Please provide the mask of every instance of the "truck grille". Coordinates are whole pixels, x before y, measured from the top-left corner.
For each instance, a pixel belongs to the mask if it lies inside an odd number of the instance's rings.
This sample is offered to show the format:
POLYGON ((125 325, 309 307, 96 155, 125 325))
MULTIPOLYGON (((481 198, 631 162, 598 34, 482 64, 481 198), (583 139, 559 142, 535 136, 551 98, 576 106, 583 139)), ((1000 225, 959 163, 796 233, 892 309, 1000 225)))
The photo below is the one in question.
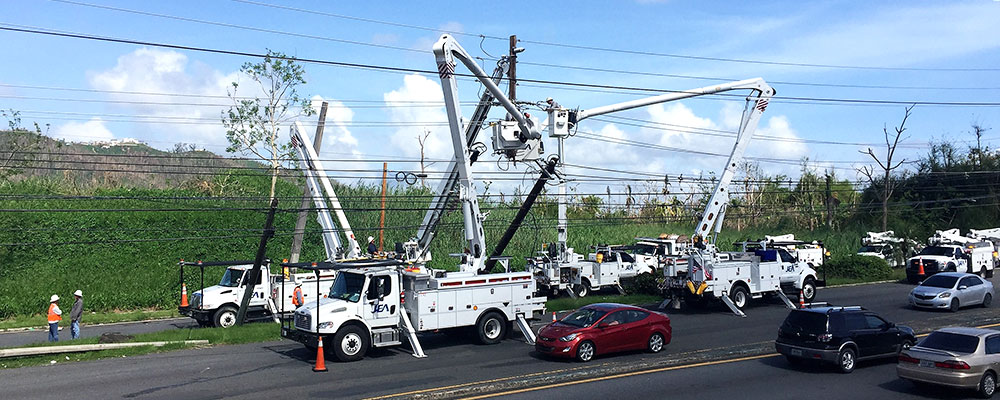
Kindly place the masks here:
POLYGON ((192 295, 192 300, 189 304, 190 308, 198 308, 201 306, 202 302, 202 294, 199 292, 197 292, 192 295))
POLYGON ((307 330, 311 329, 311 315, 307 314, 302 314, 296 313, 294 318, 295 326, 298 329, 307 330))

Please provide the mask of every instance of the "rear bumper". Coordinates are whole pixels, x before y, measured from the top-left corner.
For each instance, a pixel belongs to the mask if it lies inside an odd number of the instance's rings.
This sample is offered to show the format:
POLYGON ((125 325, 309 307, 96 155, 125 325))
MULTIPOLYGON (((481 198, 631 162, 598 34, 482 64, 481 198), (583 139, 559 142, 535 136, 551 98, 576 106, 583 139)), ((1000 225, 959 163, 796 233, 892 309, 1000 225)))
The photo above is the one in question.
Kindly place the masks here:
POLYGON ((900 378, 916 381, 942 385, 960 388, 974 389, 978 387, 983 371, 971 372, 972 370, 965 372, 946 370, 930 367, 921 367, 917 364, 907 363, 897 364, 897 373, 900 378))
POLYGON ((782 355, 804 359, 809 359, 835 363, 839 352, 837 349, 817 349, 787 344, 775 341, 775 345, 776 351, 782 355))

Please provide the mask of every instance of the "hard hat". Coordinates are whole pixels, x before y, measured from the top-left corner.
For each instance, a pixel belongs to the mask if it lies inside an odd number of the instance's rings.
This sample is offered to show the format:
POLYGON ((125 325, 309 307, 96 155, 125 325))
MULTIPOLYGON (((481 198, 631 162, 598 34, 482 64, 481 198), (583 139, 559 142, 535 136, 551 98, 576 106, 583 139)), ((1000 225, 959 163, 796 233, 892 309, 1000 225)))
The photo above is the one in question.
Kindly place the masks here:
POLYGON ((82 297, 82 291, 80 290, 76 290, 73 294, 78 297, 82 297))
POLYGON ((370 236, 368 236, 368 242, 370 242, 374 241, 374 237, 370 236))
POLYGON ((298 287, 302 286, 302 283, 301 282, 297 282, 296 285, 296 287, 298 287))
POLYGON ((55 295, 52 295, 50 299, 50 303, 52 302, 56 302, 60 299, 59 296, 54 294, 55 295))
POLYGON ((547 97, 546 100, 546 102, 552 102, 553 100, 553 98, 551 97, 547 97))

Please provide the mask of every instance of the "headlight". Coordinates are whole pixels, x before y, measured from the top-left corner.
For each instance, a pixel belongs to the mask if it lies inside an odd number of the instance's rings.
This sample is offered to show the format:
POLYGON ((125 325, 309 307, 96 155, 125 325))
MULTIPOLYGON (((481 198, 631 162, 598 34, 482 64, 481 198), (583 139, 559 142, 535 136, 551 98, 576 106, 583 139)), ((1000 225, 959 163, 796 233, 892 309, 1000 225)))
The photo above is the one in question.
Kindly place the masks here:
POLYGON ((334 324, 333 322, 323 322, 318 324, 318 328, 321 329, 328 329, 333 328, 334 324))
POLYGON ((579 336, 579 333, 573 333, 571 334, 570 334, 560 338, 559 340, 565 342, 569 342, 575 339, 579 336))
POLYGON ((946 292, 942 293, 937 297, 942 298, 947 298, 951 297, 951 293, 949 292, 946 292))

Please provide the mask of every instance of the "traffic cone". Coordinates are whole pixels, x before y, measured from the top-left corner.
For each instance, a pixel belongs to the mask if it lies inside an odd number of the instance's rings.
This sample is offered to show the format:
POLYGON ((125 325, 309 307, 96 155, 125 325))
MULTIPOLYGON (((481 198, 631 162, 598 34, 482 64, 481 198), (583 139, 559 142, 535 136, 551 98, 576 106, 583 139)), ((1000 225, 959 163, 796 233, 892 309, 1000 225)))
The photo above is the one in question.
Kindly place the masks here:
POLYGON ((925 275, 924 265, 921 257, 919 260, 919 264, 918 275, 925 275))
POLYGON ((800 289, 799 302, 799 307, 800 309, 805 308, 804 295, 804 291, 800 289))
POLYGON ((182 283, 182 287, 181 300, 180 307, 189 307, 187 291, 186 286, 186 284, 182 283))
POLYGON ((556 312, 553 312, 552 315, 552 322, 556 322, 557 321, 556 312))
POLYGON ((315 366, 312 370, 315 372, 326 372, 328 371, 325 365, 325 361, 324 354, 322 337, 319 335, 318 341, 317 354, 315 366))

